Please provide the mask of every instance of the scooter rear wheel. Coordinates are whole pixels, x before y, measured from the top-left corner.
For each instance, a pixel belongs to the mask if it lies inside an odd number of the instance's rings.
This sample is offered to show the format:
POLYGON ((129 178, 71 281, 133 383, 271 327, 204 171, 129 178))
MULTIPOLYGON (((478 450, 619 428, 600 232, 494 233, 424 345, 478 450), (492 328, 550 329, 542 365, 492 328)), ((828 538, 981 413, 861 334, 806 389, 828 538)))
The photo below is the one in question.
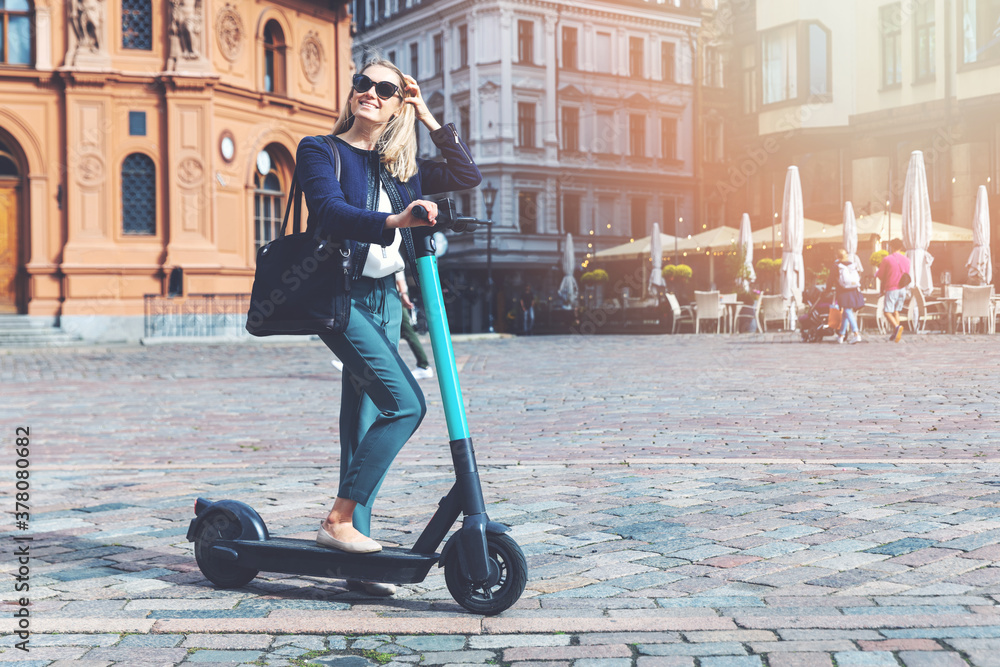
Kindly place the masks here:
POLYGON ((495 615, 511 607, 520 597, 525 587, 527 579, 527 566, 522 550, 512 538, 504 534, 491 534, 486 537, 489 557, 498 568, 499 576, 494 585, 478 586, 462 573, 457 550, 452 551, 444 564, 445 580, 450 593, 461 606, 474 613, 485 615, 495 615))
POLYGON ((237 539, 241 535, 242 529, 236 518, 224 512, 216 511, 203 518, 198 528, 194 542, 195 557, 201 571, 207 579, 220 588, 239 588, 253 580, 258 575, 258 570, 238 565, 232 561, 224 560, 213 554, 211 546, 217 541, 237 539))

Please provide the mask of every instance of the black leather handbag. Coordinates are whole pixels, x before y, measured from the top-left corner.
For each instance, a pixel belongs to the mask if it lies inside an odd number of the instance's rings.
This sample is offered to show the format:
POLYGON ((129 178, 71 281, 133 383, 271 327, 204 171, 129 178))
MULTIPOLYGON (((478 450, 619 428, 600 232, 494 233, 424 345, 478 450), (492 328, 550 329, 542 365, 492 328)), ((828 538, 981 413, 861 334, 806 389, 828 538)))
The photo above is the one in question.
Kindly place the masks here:
MULTIPOLYGON (((342 333, 348 326, 350 314, 351 254, 349 241, 320 238, 317 224, 301 233, 301 192, 295 174, 278 238, 260 248, 257 254, 255 275, 245 329, 253 336, 335 334, 342 333), (293 234, 285 235, 290 211, 293 212, 293 234)), ((340 178, 340 155, 331 137, 325 136, 333 155, 336 176, 340 178)))

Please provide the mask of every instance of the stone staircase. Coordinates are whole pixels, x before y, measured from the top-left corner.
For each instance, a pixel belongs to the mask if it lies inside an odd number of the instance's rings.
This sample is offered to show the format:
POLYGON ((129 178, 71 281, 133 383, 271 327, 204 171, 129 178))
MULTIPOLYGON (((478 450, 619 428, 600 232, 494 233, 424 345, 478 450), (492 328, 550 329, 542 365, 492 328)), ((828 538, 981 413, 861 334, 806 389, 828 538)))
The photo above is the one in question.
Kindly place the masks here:
POLYGON ((35 348, 64 347, 78 345, 84 342, 80 338, 66 332, 59 328, 46 323, 44 319, 34 318, 24 315, 0 315, 0 350, 19 348, 35 348))

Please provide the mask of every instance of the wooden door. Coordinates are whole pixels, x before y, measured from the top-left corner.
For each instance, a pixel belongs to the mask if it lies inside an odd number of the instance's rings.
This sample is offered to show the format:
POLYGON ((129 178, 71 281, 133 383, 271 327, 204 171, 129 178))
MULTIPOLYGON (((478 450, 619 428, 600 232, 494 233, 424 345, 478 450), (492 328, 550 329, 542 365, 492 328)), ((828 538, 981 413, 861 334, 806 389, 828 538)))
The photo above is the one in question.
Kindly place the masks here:
POLYGON ((16 282, 19 256, 18 249, 18 223, 19 219, 17 189, 11 186, 0 184, 0 313, 17 313, 17 295, 16 282))

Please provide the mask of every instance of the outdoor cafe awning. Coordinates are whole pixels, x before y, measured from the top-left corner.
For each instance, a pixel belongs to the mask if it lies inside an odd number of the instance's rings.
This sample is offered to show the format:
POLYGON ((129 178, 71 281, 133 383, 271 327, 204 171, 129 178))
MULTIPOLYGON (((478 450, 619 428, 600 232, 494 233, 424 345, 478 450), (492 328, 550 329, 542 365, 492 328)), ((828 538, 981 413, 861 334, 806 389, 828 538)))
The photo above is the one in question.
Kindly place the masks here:
MULTIPOLYGON (((625 259, 646 258, 650 257, 651 249, 651 236, 647 236, 621 245, 599 251, 594 256, 599 259, 625 259)), ((674 247, 674 236, 660 233, 661 247, 666 252, 674 247)))
MULTIPOLYGON (((857 228, 859 240, 870 240, 872 236, 878 235, 883 242, 888 241, 892 237, 902 238, 902 215, 894 212, 890 216, 883 213, 876 213, 857 218, 857 228)), ((932 221, 931 242, 973 242, 973 233, 971 229, 932 221)), ((837 225, 832 228, 833 236, 831 240, 837 242, 842 242, 843 232, 843 225, 837 225)))

